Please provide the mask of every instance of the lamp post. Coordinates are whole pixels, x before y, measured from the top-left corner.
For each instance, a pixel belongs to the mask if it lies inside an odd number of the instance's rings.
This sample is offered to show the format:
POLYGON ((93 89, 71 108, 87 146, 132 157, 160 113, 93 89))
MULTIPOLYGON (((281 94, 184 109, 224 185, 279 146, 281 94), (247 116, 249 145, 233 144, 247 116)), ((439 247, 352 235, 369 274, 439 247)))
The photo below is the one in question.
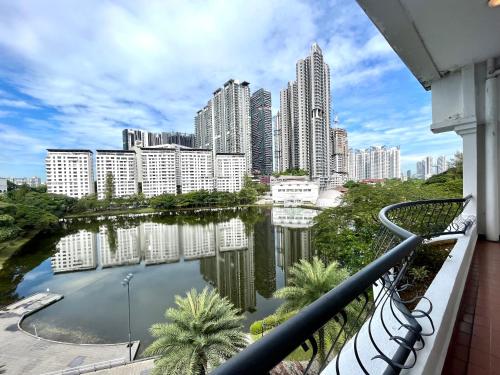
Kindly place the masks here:
POLYGON ((124 279, 121 283, 123 287, 127 286, 128 307, 128 336, 129 340, 128 344, 129 352, 129 359, 130 363, 132 361, 131 352, 132 345, 131 340, 131 317, 130 296, 130 282, 133 277, 133 273, 129 273, 124 279))

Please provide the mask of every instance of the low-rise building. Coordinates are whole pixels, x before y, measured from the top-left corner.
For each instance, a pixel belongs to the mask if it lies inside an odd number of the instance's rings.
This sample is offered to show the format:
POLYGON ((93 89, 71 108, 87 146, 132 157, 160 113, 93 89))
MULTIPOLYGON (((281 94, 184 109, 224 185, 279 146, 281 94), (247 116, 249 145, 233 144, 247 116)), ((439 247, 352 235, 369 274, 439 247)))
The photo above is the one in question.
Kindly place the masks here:
POLYGON ((182 193, 186 193, 199 190, 214 191, 214 178, 213 155, 211 150, 201 149, 179 149, 179 164, 178 168, 179 180, 182 193))
POLYGON ((244 177, 246 172, 245 155, 241 153, 218 153, 215 157, 215 187, 217 191, 232 192, 238 192, 243 188, 244 182, 244 177))
POLYGON ((121 150, 96 150, 96 164, 97 186, 97 191, 98 199, 105 199, 108 188, 108 178, 111 178, 112 184, 112 197, 126 197, 131 196, 137 193, 137 177, 136 158, 135 151, 121 150))
POLYGON ((273 202, 275 203, 287 205, 297 205, 307 203, 315 204, 318 198, 319 190, 320 187, 318 182, 310 181, 308 176, 279 176, 281 177, 271 179, 271 189, 273 202))
POLYGON ((95 193, 94 185, 93 164, 93 154, 91 150, 68 149, 48 149, 48 154, 45 160, 47 179, 47 192, 55 194, 63 194, 70 197, 79 198, 95 193))

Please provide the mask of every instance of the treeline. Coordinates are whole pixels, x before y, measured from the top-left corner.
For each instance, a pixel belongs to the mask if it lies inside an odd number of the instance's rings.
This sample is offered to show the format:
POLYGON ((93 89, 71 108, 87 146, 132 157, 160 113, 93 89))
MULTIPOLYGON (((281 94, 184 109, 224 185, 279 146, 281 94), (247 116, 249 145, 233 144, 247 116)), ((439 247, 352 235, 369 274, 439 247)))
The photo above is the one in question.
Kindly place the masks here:
POLYGON ((46 193, 46 187, 32 188, 26 185, 20 186, 10 184, 8 192, 0 196, 0 242, 2 242, 24 236, 28 232, 45 230, 57 226, 59 219, 69 214, 79 214, 87 212, 98 212, 131 210, 145 208, 160 210, 210 207, 228 207, 246 205, 254 203, 259 195, 267 190, 266 186, 246 179, 244 188, 240 191, 235 193, 221 192, 197 191, 178 195, 164 194, 148 199, 142 194, 138 194, 128 197, 115 197, 107 193, 105 199, 97 199, 97 195, 90 195, 79 199, 71 198, 66 196, 46 193))
POLYGON ((7 193, 0 195, 0 242, 16 238, 22 236, 31 231, 38 231, 57 226, 60 217, 71 212, 72 208, 77 201, 76 199, 60 195, 46 193, 45 187, 36 188, 32 188, 26 185, 20 186, 15 186, 9 185, 9 189, 7 193))

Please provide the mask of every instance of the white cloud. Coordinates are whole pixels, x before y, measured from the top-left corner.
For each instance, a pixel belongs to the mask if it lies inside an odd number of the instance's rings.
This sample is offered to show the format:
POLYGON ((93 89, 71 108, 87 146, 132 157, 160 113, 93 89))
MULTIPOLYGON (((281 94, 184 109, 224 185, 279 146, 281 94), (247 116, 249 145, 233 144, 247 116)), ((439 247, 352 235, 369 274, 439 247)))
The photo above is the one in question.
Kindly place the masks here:
MULTIPOLYGON (((392 142, 394 135, 409 141, 415 139, 396 129, 420 123, 429 112, 398 118, 397 110, 382 119, 376 113, 368 114, 374 107, 388 106, 388 98, 370 90, 389 74, 405 69, 403 64, 356 4, 339 0, 318 3, 299 0, 251 1, 152 0, 146 3, 134 0, 116 2, 96 0, 78 1, 57 0, 49 7, 45 2, 33 1, 3 2, 0 6, 0 79, 20 94, 18 98, 0 88, 0 105, 5 117, 10 109, 50 109, 35 118, 22 118, 24 130, 0 127, 1 136, 8 135, 21 142, 23 132, 31 143, 20 155, 19 162, 38 159, 41 171, 43 163, 42 150, 47 147, 121 148, 121 131, 125 126, 156 130, 176 130, 193 132, 193 115, 210 98, 212 91, 230 78, 250 81, 253 91, 263 86, 273 92, 273 109, 279 106, 279 90, 295 77, 295 61, 307 55, 312 41, 318 41, 331 68, 334 106, 337 95, 345 97, 349 108, 340 117, 350 129, 351 144, 392 142)), ((423 142, 429 135, 415 134, 423 142)))

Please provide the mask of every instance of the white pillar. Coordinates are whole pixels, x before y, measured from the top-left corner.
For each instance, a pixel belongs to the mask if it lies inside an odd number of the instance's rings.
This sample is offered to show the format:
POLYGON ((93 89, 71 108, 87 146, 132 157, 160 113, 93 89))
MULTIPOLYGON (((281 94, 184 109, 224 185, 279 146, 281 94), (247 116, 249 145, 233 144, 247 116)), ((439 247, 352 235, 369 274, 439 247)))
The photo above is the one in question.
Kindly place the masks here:
POLYGON ((467 197, 470 193, 473 197, 464 211, 464 215, 475 215, 478 221, 478 227, 484 226, 484 220, 482 220, 484 203, 481 197, 483 196, 482 191, 483 187, 481 182, 484 177, 484 166, 482 153, 478 151, 482 149, 483 135, 483 127, 474 122, 466 125, 459 126, 454 130, 462 137, 463 143, 463 195, 467 197))
POLYGON ((498 105, 497 78, 491 74, 494 70, 494 59, 490 59, 487 64, 488 74, 485 87, 485 200, 486 198, 485 212, 486 238, 491 241, 499 241, 500 235, 500 217, 499 194, 499 169, 500 165, 499 161, 498 122, 498 105))

